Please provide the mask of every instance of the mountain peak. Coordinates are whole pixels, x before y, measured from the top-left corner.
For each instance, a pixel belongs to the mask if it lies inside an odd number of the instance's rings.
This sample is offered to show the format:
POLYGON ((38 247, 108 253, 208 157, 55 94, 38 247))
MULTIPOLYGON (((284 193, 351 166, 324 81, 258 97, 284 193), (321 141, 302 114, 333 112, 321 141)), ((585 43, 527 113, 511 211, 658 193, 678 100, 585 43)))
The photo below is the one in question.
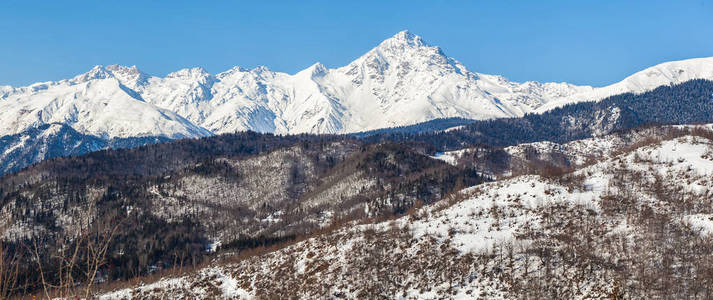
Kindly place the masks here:
POLYGON ((407 30, 404 30, 399 32, 390 38, 382 42, 379 46, 389 46, 394 47, 392 46, 410 47, 414 47, 430 46, 426 43, 425 43, 421 37, 415 34, 414 34, 407 30))
POLYGON ((199 79, 212 76, 203 68, 201 67, 196 67, 192 68, 187 68, 183 69, 170 73, 165 76, 168 78, 176 78, 195 79, 199 79))
POLYGON ((357 74, 361 70, 365 70, 367 77, 382 80, 382 76, 390 69, 394 68, 395 72, 401 76, 409 72, 421 69, 422 70, 435 66, 440 66, 460 72, 459 68, 455 68, 455 61, 450 59, 443 53, 439 47, 431 46, 420 37, 407 30, 403 30, 382 42, 377 46, 348 65, 339 69, 348 74, 357 74))
POLYGON ((317 62, 309 67, 297 73, 298 74, 309 74, 310 77, 321 76, 322 76, 327 73, 327 69, 324 65, 319 62, 317 62))
POLYGON ((128 84, 132 86, 139 85, 145 83, 150 76, 138 69, 135 65, 130 67, 115 64, 104 67, 109 72, 116 78, 124 84, 128 84))
POLYGON ((119 73, 134 74, 138 74, 142 72, 135 65, 130 67, 116 64, 112 64, 114 65, 109 65, 103 68, 106 70, 113 72, 119 73))
POLYGON ((238 66, 235 66, 228 70, 217 74, 216 77, 220 79, 228 77, 233 75, 236 74, 243 73, 251 71, 250 70, 246 68, 238 66))
POLYGON ((115 64, 106 66, 101 65, 97 65, 87 72, 76 76, 70 82, 77 83, 82 83, 93 80, 102 79, 115 78, 124 83, 132 82, 138 84, 144 82, 149 76, 141 71, 135 66, 129 67, 115 64))
POLYGON ((104 79, 112 77, 112 74, 102 65, 95 65, 92 69, 85 73, 75 76, 72 80, 73 82, 80 83, 86 82, 95 79, 104 79))
POLYGON ((419 37, 412 33, 408 30, 403 30, 392 36, 395 38, 403 39, 407 40, 411 40, 417 37, 419 37))
POLYGON ((272 72, 268 67, 264 65, 260 65, 250 70, 250 72, 257 73, 257 74, 264 73, 270 73, 272 72))

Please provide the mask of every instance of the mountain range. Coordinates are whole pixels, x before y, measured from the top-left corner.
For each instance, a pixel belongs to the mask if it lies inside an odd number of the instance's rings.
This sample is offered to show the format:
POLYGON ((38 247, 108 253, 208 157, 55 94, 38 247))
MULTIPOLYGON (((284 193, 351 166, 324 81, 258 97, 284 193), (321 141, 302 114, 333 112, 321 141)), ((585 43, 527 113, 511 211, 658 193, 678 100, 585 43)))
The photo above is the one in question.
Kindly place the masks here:
POLYGON ((286 298, 373 299, 677 299, 713 295, 713 103, 713 57, 659 64, 606 87, 577 86, 565 83, 512 82, 500 76, 472 72, 420 38, 404 30, 346 66, 332 70, 318 63, 291 76, 261 67, 249 70, 237 67, 214 76, 199 68, 181 70, 163 77, 149 76, 135 67, 99 66, 72 79, 0 89, 0 298, 95 299, 282 299, 286 298))
POLYGON ((131 146, 162 140, 200 137, 247 130, 280 134, 314 133, 343 134, 410 125, 442 118, 458 118, 480 120, 523 116, 529 113, 541 113, 566 104, 600 100, 610 96, 629 92, 642 93, 663 85, 680 83, 694 79, 713 79, 713 58, 702 58, 664 63, 631 75, 622 81, 605 87, 580 86, 567 83, 513 82, 501 76, 473 72, 435 46, 431 46, 420 37, 403 30, 345 66, 331 69, 317 63, 295 74, 276 72, 263 66, 252 69, 238 67, 213 75, 200 68, 183 69, 161 77, 146 74, 137 68, 115 65, 94 67, 89 72, 65 80, 37 83, 23 87, 0 86, 0 137, 4 137, 0 157, 5 173, 51 157, 80 154, 117 145, 108 141, 115 139, 138 140, 117 144, 131 146), (76 137, 98 140, 92 146, 74 147, 82 143, 76 137), (58 126, 71 127, 72 134, 55 135, 58 126), (21 156, 23 163, 9 162, 21 156), (47 152, 48 148, 65 150, 47 152), (55 130, 39 134, 38 130, 55 130))
POLYGON ((518 117, 528 113, 537 113, 568 103, 599 100, 612 95, 630 92, 640 93, 664 85, 696 79, 713 79, 713 57, 664 63, 639 72, 617 83, 599 88, 562 83, 512 82, 501 76, 472 72, 456 60, 445 55, 439 47, 431 46, 420 37, 403 30, 344 67, 330 69, 317 63, 295 74, 276 72, 264 67, 249 69, 236 67, 213 76, 201 68, 184 69, 161 77, 148 75, 137 68, 116 65, 95 67, 88 72, 66 80, 38 83, 23 87, 0 87, 0 136, 16 134, 43 124, 60 123, 69 125, 80 133, 105 138, 119 138, 157 136, 172 138, 195 137, 246 130, 284 134, 309 133, 347 133, 414 124, 440 118, 458 117, 478 120, 507 117, 518 117))

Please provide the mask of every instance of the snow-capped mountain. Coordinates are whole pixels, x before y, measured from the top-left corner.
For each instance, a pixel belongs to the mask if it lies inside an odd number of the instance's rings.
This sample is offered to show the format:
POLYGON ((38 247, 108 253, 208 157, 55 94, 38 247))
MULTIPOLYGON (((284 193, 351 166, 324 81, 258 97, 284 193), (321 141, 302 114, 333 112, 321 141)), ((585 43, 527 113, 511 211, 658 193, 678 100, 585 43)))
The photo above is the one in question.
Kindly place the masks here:
POLYGON ((42 83, 20 88, 3 87, 1 97, 0 135, 16 134, 34 126, 50 123, 66 123, 81 133, 105 137, 151 136, 187 137, 246 130, 282 133, 344 133, 417 123, 443 117, 460 117, 478 119, 519 116, 536 109, 555 97, 581 92, 581 88, 567 84, 529 82, 522 84, 511 82, 501 77, 470 72, 456 60, 448 57, 437 47, 431 46, 415 35, 403 30, 346 66, 331 70, 318 63, 293 75, 272 71, 263 66, 250 70, 238 67, 213 76, 200 68, 179 70, 162 78, 148 75, 134 67, 112 66, 97 66, 87 73, 68 80, 42 83))
POLYGON ((68 126, 63 124, 46 124, 35 128, 31 128, 19 134, 9 135, 0 137, 0 174, 8 172, 16 171, 21 168, 46 159, 59 156, 72 155, 77 155, 89 152, 103 149, 105 145, 103 140, 99 138, 91 136, 81 135, 68 126))
POLYGON ((137 69, 114 67, 110 68, 96 67, 89 72, 67 80, 34 84, 30 86, 9 90, 0 96, 0 136, 16 134, 45 124, 60 123, 69 125, 80 133, 105 138, 122 137, 162 136, 172 138, 193 137, 210 135, 210 132, 195 125, 172 111, 159 107, 143 100, 140 95, 125 85, 134 82, 140 83, 145 78, 137 69))
POLYGON ((66 123, 81 133, 107 138, 139 136, 192 137, 246 130, 281 133, 346 133, 413 124, 438 118, 457 117, 473 119, 485 119, 520 116, 529 112, 539 112, 568 103, 595 100, 625 92, 643 92, 659 86, 699 78, 713 79, 713 58, 666 63, 647 69, 611 86, 596 88, 565 83, 513 82, 499 76, 472 72, 456 60, 445 55, 439 47, 431 46, 420 37, 403 30, 344 67, 329 69, 319 63, 295 74, 275 72, 263 67, 248 69, 236 67, 213 76, 201 68, 184 69, 161 77, 148 75, 133 67, 116 66, 97 66, 87 73, 68 80, 40 83, 20 88, 4 87, 0 88, 0 136, 19 133, 29 128, 49 123, 66 123))
POLYGON ((56 157, 69 156, 75 156, 105 149, 130 148, 170 141, 172 138, 159 136, 141 137, 117 138, 107 139, 79 133, 67 124, 50 123, 27 129, 20 133, 0 137, 0 174, 11 173, 38 162, 56 157))
MULTIPOLYGON (((346 66, 330 70, 319 62, 293 75, 272 71, 265 67, 246 69, 237 67, 214 76, 199 68, 181 70, 164 77, 126 76, 125 84, 147 101, 180 114, 194 123, 216 133, 250 130, 281 133, 345 133, 412 124, 445 117, 460 117, 478 119, 519 116, 534 110, 555 97, 576 93, 583 90, 570 84, 528 82, 523 84, 511 82, 501 77, 470 72, 456 60, 446 56, 440 48, 428 45, 422 38, 403 30, 346 66)), ((112 66, 113 69, 127 68, 112 66)))

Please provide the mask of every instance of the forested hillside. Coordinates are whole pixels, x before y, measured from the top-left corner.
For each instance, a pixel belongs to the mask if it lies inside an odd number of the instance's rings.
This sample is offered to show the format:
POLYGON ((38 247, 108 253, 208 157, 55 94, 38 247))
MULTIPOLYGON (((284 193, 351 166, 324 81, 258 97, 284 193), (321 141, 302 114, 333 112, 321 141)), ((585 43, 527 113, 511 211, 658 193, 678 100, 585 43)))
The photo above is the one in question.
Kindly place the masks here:
MULTIPOLYGON (((713 184, 710 179, 713 171, 713 133, 707 129, 685 127, 653 131, 649 129, 628 134, 632 142, 618 145, 614 150, 572 170, 556 173, 545 167, 535 174, 517 176, 468 188, 393 220, 352 222, 338 229, 300 241, 221 261, 182 276, 168 276, 150 284, 132 286, 102 295, 102 299, 122 299, 159 297, 236 298, 282 298, 296 296, 302 298, 434 299, 451 298, 512 299, 706 299, 712 293, 713 257, 712 247, 713 221, 713 184)), ((604 136, 584 142, 591 146, 617 145, 621 137, 604 136)), ((597 153, 580 147, 582 156, 597 153)))
POLYGON ((461 118, 445 118, 443 119, 437 119, 425 122, 407 126, 402 126, 379 129, 369 131, 347 134, 350 136, 361 138, 382 134, 392 134, 396 133, 405 134, 415 134, 428 133, 450 129, 459 128, 464 125, 470 124, 476 122, 476 120, 461 118))
POLYGON ((214 252, 234 251, 306 236, 315 230, 345 221, 402 214, 415 205, 431 203, 456 190, 481 183, 483 179, 474 169, 455 167, 425 155, 426 150, 416 144, 364 144, 349 138, 334 136, 299 136, 281 137, 268 134, 245 133, 218 136, 199 140, 185 140, 130 149, 101 151, 82 156, 53 159, 0 179, 4 248, 15 255, 20 267, 16 273, 24 291, 38 290, 46 282, 52 285, 66 284, 68 273, 77 281, 126 279, 166 268, 197 265, 214 252), (100 266, 89 263, 96 253, 86 250, 89 244, 102 247, 105 260, 100 266), (56 255, 68 249, 83 249, 75 254, 56 255), (96 267, 92 276, 79 270, 96 267), (66 263, 69 258, 76 259, 71 268, 66 263), (41 274, 35 272, 39 266, 43 269, 41 274))

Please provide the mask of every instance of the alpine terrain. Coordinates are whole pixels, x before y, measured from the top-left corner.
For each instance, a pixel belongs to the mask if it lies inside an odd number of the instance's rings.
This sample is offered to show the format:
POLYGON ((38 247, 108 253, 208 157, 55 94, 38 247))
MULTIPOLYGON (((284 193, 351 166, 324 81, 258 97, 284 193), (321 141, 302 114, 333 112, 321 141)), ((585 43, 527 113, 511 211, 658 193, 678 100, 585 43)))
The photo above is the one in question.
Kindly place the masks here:
MULTIPOLYGON (((113 138, 141 138, 145 140, 191 138, 249 130, 281 134, 313 133, 318 134, 336 134, 361 132, 384 128, 410 125, 442 118, 459 118, 479 120, 522 116, 528 113, 540 113, 566 104, 599 100, 622 93, 642 93, 663 85, 677 84, 694 79, 713 79, 713 57, 665 63, 639 72, 618 83, 599 88, 562 83, 512 82, 501 76, 472 72, 456 60, 409 31, 401 31, 345 66, 331 69, 317 63, 295 74, 276 72, 263 66, 252 69, 238 67, 213 75, 200 68, 185 69, 160 77, 148 75, 137 68, 114 65, 95 67, 88 72, 66 80, 38 83, 24 87, 0 86, 0 136, 17 136, 0 155, 1 172, 9 172, 50 157, 72 155, 107 148, 113 138), (71 146, 81 142, 66 135, 54 142, 66 151, 44 152, 45 143, 25 143, 38 127, 48 124, 64 124, 80 134, 106 140, 100 148, 71 146), (29 153, 32 158, 21 162, 9 162, 18 152, 29 153)), ((133 147, 141 143, 125 143, 133 147)))
POLYGON ((344 67, 329 68, 317 63, 295 74, 237 67, 213 76, 201 68, 184 69, 161 77, 148 75, 135 67, 99 66, 74 78, 19 87, 0 86, 0 299, 627 299, 711 299, 713 287, 713 57, 662 63, 603 88, 564 83, 512 82, 503 77, 473 72, 418 36, 403 30, 344 67))

